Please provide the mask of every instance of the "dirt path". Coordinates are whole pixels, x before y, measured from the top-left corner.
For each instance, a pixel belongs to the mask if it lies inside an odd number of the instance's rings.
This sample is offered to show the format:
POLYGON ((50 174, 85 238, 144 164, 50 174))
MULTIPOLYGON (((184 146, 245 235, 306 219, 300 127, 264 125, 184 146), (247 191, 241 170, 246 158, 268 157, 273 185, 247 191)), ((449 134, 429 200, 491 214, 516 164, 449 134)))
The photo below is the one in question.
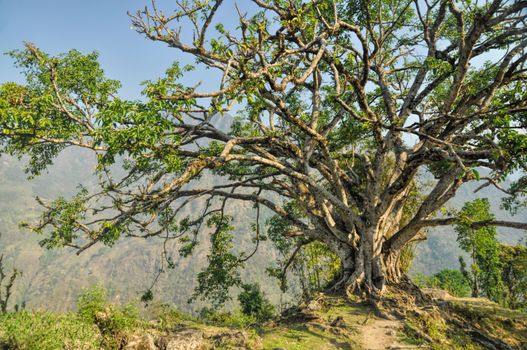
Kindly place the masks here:
POLYGON ((396 349, 403 345, 398 342, 398 335, 403 328, 401 321, 373 318, 360 328, 362 347, 368 350, 375 350, 396 349))

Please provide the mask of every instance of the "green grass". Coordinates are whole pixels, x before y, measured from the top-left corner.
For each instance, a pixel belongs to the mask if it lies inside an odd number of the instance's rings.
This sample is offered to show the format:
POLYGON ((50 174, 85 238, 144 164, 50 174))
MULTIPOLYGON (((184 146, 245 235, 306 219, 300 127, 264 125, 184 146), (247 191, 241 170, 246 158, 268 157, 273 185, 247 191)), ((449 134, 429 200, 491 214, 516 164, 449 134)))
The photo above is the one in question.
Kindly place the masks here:
MULTIPOLYGON (((167 305, 155 305, 150 309, 149 322, 139 316, 136 309, 130 304, 123 306, 108 304, 102 291, 95 288, 87 291, 79 301, 79 313, 54 314, 56 313, 23 311, 0 315, 0 349, 40 350, 65 349, 116 349, 127 343, 133 336, 148 333, 160 336, 186 329, 196 329, 201 331, 217 349, 234 349, 237 345, 228 336, 222 341, 213 340, 217 334, 234 335, 241 331, 246 334, 251 349, 280 349, 296 350, 319 349, 323 350, 344 349, 360 349, 362 327, 368 327, 374 320, 373 311, 369 306, 339 298, 325 297, 321 303, 321 308, 314 313, 319 317, 314 321, 302 320, 258 323, 236 312, 226 313, 210 313, 208 318, 193 318, 167 305), (341 326, 330 327, 330 323, 338 317, 341 326)), ((527 314, 505 309, 484 300, 458 299, 445 306, 450 313, 459 315, 481 331, 519 347, 527 337, 527 314)), ((418 345, 427 345, 436 350, 448 349, 475 350, 482 349, 460 328, 444 320, 439 308, 433 310, 407 313, 404 334, 400 335, 399 343, 418 345), (422 337, 434 340, 429 343, 422 337)))
POLYGON ((263 341, 263 349, 270 350, 277 348, 281 348, 291 350, 319 349, 323 350, 336 349, 351 349, 350 340, 319 331, 303 325, 293 325, 285 327, 277 327, 261 334, 263 341))
POLYGON ((291 350, 322 349, 322 350, 339 349, 359 349, 357 337, 357 328, 368 320, 370 311, 367 307, 357 304, 351 304, 340 298, 326 298, 322 306, 321 310, 316 312, 322 322, 328 324, 337 317, 341 317, 346 326, 340 334, 335 334, 331 332, 325 331, 301 321, 289 324, 285 324, 273 327, 264 328, 260 335, 262 337, 263 349, 270 349, 281 348, 291 350))
MULTIPOLYGON (((469 323, 473 328, 498 340, 502 340, 519 348, 524 345, 527 338, 527 314, 504 308, 486 299, 459 298, 450 301, 444 306, 446 311, 469 323)), ((428 343, 419 333, 424 334, 433 339, 433 344, 428 344, 433 349, 440 350, 447 349, 470 350, 479 350, 484 348, 477 343, 462 329, 457 325, 445 321, 438 312, 420 314, 407 315, 403 340, 408 343, 419 345, 428 343)))
POLYGON ((449 303, 450 311, 456 313, 473 324, 480 330, 486 333, 494 335, 497 338, 512 344, 520 346, 525 346, 527 339, 527 313, 515 310, 504 308, 493 302, 483 299, 462 298, 449 303))
POLYGON ((72 313, 64 314, 55 314, 44 312, 32 312, 23 311, 15 313, 11 313, 0 315, 0 347, 14 349, 27 350, 86 349, 100 349, 101 337, 95 325, 85 321, 77 315, 72 313))

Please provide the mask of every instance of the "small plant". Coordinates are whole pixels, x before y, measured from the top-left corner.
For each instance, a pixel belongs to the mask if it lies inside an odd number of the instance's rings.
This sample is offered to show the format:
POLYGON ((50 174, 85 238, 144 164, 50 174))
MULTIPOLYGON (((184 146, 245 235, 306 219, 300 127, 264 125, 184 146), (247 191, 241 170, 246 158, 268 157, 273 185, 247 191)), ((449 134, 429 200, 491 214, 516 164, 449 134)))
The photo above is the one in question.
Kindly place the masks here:
POLYGON ((194 318, 189 315, 184 313, 173 306, 169 304, 163 303, 155 303, 149 307, 148 312, 148 318, 157 320, 160 329, 164 329, 168 330, 173 329, 177 326, 189 321, 194 321, 194 318))

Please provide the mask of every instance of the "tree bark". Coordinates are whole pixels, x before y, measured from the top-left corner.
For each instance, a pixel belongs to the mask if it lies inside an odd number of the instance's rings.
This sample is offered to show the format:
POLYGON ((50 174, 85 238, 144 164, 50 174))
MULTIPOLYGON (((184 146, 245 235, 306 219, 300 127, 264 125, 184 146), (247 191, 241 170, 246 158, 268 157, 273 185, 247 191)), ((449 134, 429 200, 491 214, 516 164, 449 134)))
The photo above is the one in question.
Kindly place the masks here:
POLYGON ((383 241, 379 242, 375 242, 376 232, 372 229, 368 234, 364 234, 356 246, 350 244, 348 245, 328 244, 329 248, 341 259, 341 276, 330 289, 334 291, 344 291, 348 293, 364 294, 368 295, 373 294, 382 294, 385 290, 387 285, 392 284, 396 284, 400 282, 403 274, 399 266, 399 251, 393 251, 383 252, 382 247, 383 241))

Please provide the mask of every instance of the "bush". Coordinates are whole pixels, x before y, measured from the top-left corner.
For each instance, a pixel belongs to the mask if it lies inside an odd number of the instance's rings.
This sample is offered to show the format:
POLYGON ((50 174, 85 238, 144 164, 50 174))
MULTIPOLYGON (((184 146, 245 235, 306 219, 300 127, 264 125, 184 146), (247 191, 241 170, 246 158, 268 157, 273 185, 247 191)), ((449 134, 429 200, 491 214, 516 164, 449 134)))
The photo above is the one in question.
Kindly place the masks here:
POLYGON ((238 300, 239 300, 242 312, 246 315, 253 316, 259 321, 264 321, 269 319, 273 317, 274 311, 274 307, 265 297, 258 284, 242 284, 243 291, 238 295, 238 300))
POLYGON ((182 312, 178 310, 173 306, 168 304, 162 303, 155 303, 149 307, 147 316, 149 319, 153 319, 158 320, 160 329, 170 330, 175 328, 182 323, 189 321, 194 321, 193 317, 182 312))
POLYGON ((95 324, 99 330, 103 338, 103 345, 108 348, 118 348, 126 342, 127 332, 140 325, 139 312, 137 307, 134 303, 129 303, 123 306, 110 304, 107 299, 108 294, 106 289, 98 285, 85 289, 78 298, 77 302, 78 314, 84 321, 95 324))
POLYGON ((244 328, 249 327, 253 325, 258 321, 255 316, 245 314, 239 311, 235 312, 218 312, 216 309, 204 307, 200 313, 200 319, 205 322, 217 326, 222 326, 236 328, 244 328))
POLYGON ((37 350, 74 349, 119 349, 127 342, 130 331, 142 325, 137 306, 131 303, 121 306, 108 303, 106 290, 100 286, 94 286, 84 290, 77 300, 78 313, 56 314, 45 312, 30 312, 24 311, 0 315, 0 349, 33 349, 37 350))
POLYGON ((455 296, 464 297, 470 295, 471 288, 468 281, 461 271, 457 270, 449 269, 444 269, 434 275, 434 283, 440 288, 446 290, 455 296))

